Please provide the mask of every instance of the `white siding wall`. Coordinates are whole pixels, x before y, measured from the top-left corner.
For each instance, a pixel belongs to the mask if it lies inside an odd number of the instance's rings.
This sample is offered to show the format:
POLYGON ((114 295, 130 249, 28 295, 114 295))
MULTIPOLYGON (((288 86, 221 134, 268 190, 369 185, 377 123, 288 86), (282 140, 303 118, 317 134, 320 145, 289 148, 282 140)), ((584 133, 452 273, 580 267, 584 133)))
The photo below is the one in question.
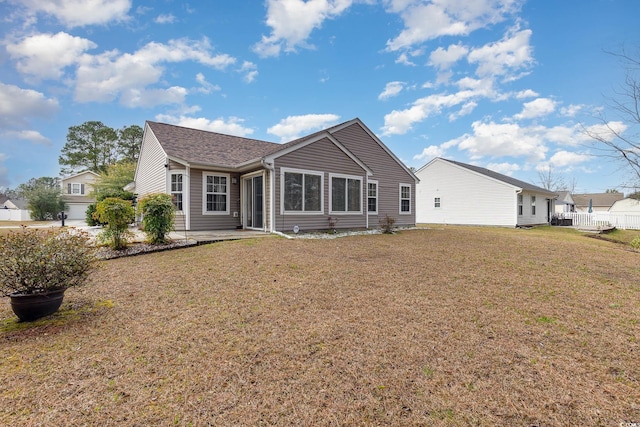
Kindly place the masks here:
MULTIPOLYGON (((531 225, 544 224, 549 222, 547 208, 547 200, 551 197, 548 195, 523 191, 523 214, 518 216, 518 225, 531 225), (535 214, 532 213, 532 196, 536 196, 535 205, 536 205, 535 214)), ((551 214, 554 212, 555 208, 552 201, 551 214)))
POLYGON ((139 161, 137 166, 135 178, 136 192, 140 197, 147 194, 154 193, 165 193, 167 190, 167 168, 165 168, 166 156, 161 146, 150 128, 146 127, 143 140, 139 161))
MULTIPOLYGON (((478 174, 458 166, 437 159, 416 173, 421 182, 417 185, 416 206, 417 213, 416 222, 421 223, 504 226, 515 227, 517 223, 517 196, 515 187, 478 174), (440 208, 435 207, 434 201, 436 197, 440 197, 440 208)), ((545 203, 544 198, 541 203, 545 203)))
POLYGON ((640 200, 625 198, 625 199, 617 201, 613 204, 609 210, 609 212, 618 214, 635 215, 640 215, 640 200))

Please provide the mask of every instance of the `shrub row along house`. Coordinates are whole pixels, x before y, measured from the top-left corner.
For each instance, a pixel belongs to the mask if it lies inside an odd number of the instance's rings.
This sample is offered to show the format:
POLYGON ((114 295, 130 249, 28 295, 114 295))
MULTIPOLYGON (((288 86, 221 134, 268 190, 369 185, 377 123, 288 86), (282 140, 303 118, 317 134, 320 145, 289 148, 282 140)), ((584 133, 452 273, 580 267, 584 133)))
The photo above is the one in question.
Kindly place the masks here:
POLYGON ((357 118, 284 144, 280 144, 149 121, 145 125, 143 140, 135 176, 135 191, 139 197, 152 193, 171 193, 177 210, 176 230, 250 229, 274 232, 282 232, 335 229, 378 228, 380 220, 387 215, 395 219, 398 226, 410 226, 416 224, 415 193, 418 178, 357 118))

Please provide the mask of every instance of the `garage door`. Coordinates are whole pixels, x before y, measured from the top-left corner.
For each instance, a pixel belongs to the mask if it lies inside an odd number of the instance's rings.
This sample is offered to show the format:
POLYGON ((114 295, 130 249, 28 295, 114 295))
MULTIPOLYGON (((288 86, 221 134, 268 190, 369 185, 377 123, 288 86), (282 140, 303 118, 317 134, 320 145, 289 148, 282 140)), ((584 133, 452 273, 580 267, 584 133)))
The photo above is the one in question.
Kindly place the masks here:
POLYGON ((89 205, 88 203, 67 203, 67 219, 76 220, 86 220, 86 211, 89 205))

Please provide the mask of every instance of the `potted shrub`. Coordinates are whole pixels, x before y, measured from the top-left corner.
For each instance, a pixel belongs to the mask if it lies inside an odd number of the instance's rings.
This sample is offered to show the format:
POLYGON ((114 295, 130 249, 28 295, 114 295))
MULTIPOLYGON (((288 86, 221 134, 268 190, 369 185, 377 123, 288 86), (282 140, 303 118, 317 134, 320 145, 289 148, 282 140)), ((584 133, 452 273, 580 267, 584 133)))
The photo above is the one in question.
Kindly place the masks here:
POLYGON ((29 229, 25 227, 19 231, 14 231, 0 237, 0 294, 10 297, 12 309, 21 321, 31 321, 53 313, 60 307, 66 289, 84 284, 95 264, 94 247, 89 244, 87 234, 78 230, 65 228, 57 229, 29 229))

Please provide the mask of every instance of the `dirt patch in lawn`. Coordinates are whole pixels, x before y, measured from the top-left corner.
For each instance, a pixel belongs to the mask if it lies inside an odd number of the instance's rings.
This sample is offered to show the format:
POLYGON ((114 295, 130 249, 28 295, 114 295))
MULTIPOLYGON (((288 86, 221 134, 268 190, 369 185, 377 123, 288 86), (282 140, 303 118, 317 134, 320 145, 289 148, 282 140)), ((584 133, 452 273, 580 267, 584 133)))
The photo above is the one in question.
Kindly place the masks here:
POLYGON ((68 290, 61 312, 32 324, 16 323, 7 302, 0 307, 0 424, 7 425, 439 425, 522 426, 619 425, 621 421, 640 421, 640 325, 640 255, 612 243, 553 231, 449 227, 406 231, 396 235, 355 236, 333 240, 261 239, 226 242, 103 262, 88 287, 68 290))

